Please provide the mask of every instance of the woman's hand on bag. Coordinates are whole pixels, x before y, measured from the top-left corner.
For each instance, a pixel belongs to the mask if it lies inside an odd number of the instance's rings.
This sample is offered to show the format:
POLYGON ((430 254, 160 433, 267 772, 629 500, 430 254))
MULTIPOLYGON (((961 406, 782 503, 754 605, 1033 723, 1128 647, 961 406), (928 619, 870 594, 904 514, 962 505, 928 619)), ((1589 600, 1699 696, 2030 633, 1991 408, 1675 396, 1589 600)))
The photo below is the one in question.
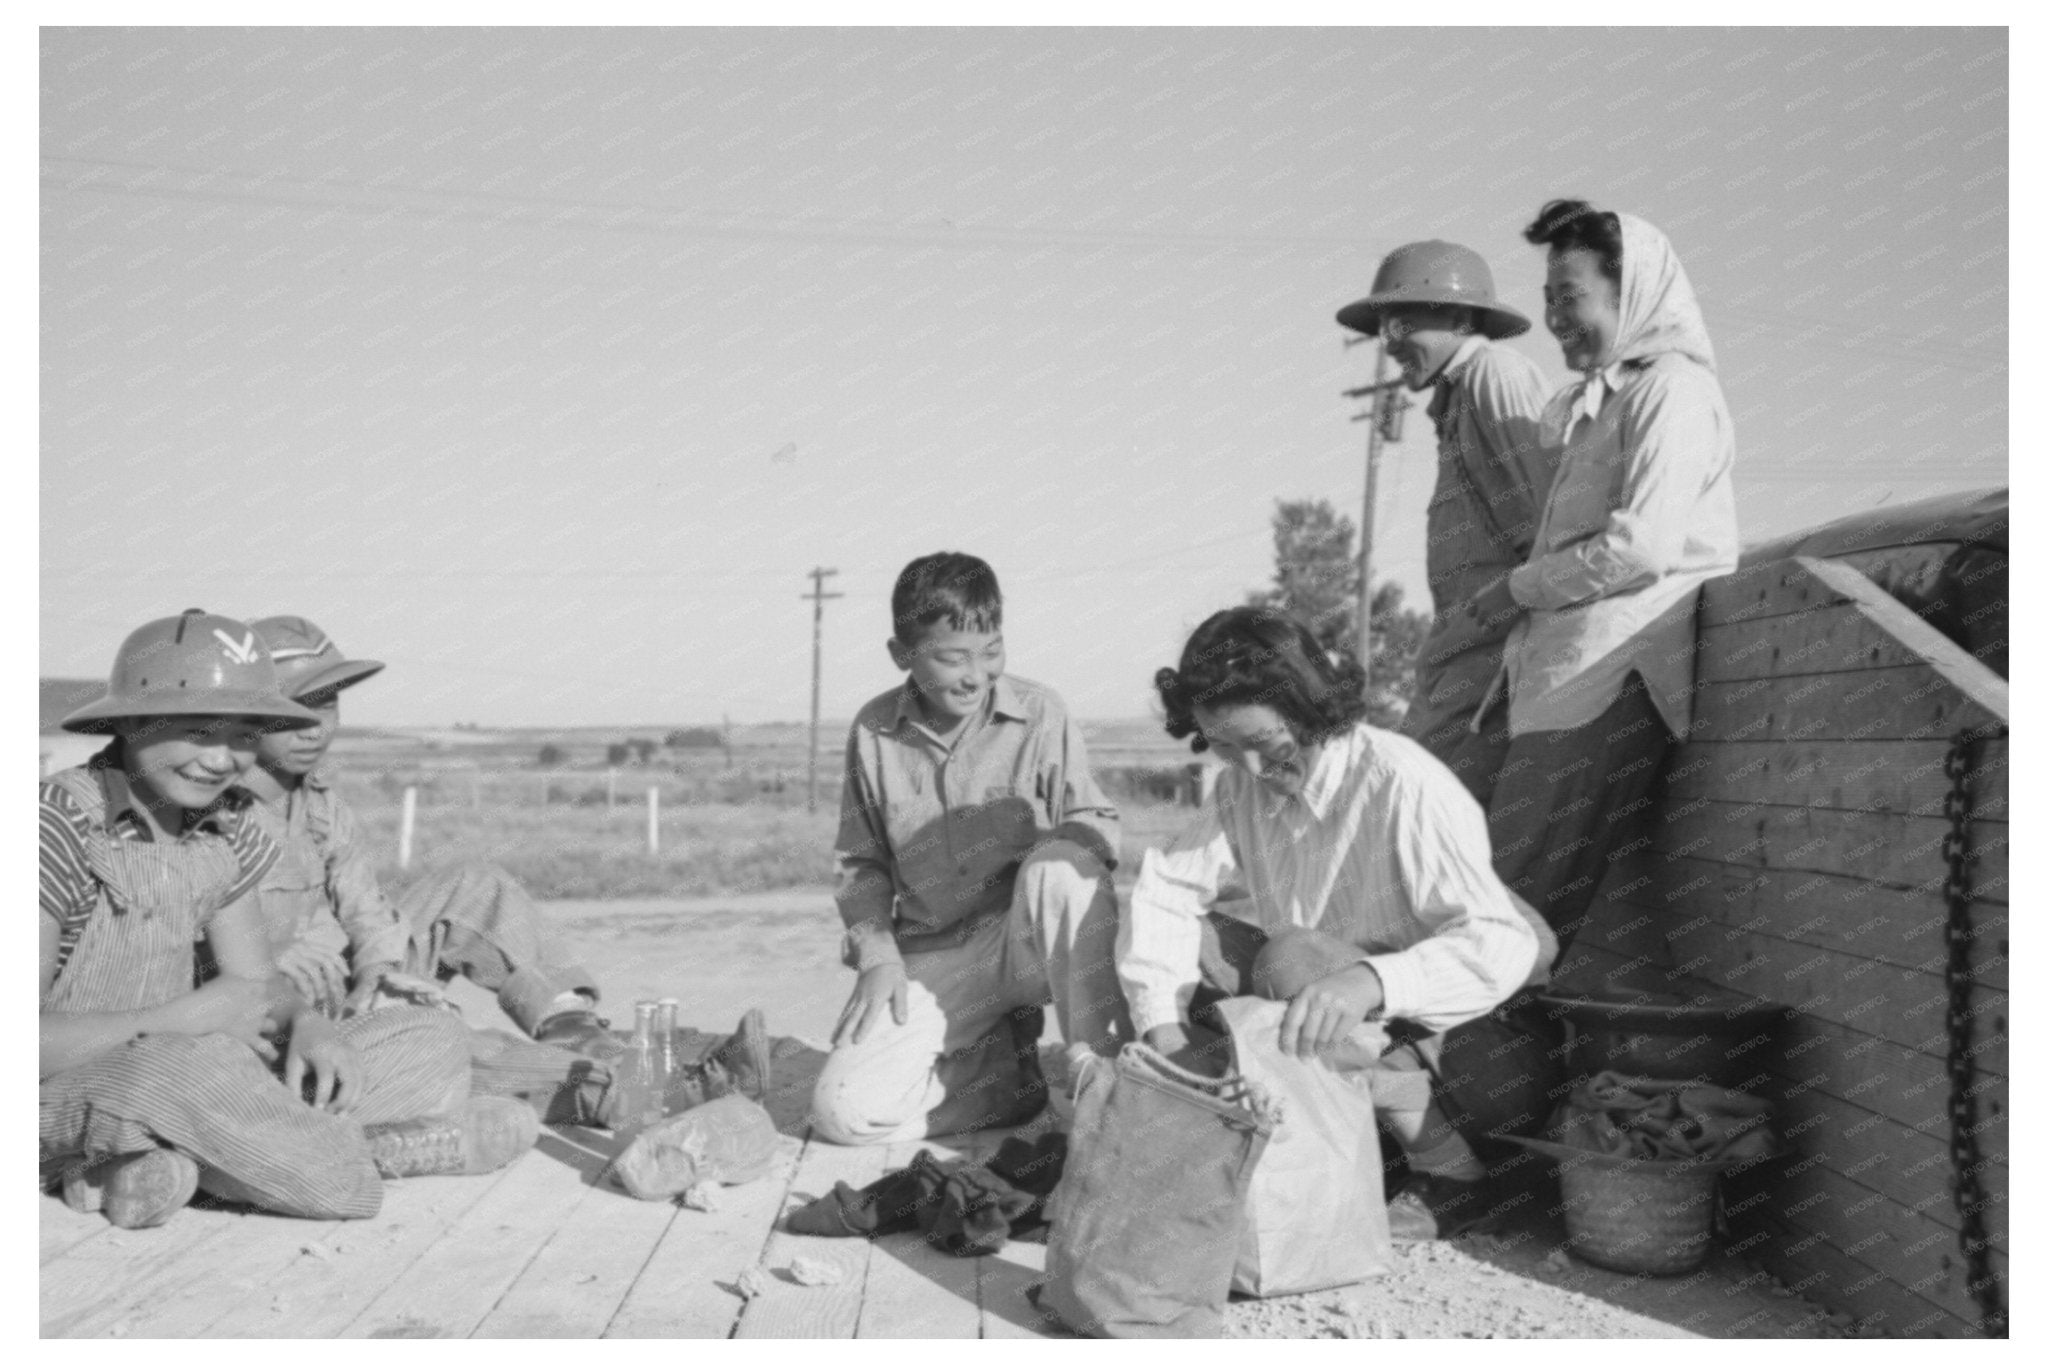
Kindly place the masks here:
POLYGON ((1146 1033, 1145 1043, 1169 1061, 1186 1070, 1210 1077, 1222 1077, 1228 1069, 1228 1048, 1221 1035, 1198 1026, 1177 1024, 1154 1028, 1146 1033))
POLYGON ((1278 1044, 1283 1053, 1300 1058, 1312 1057, 1346 1038, 1367 1015, 1384 1004, 1384 993, 1377 972, 1361 962, 1310 984, 1291 1000, 1278 1030, 1278 1044))
POLYGON ((907 1023, 908 985, 907 972, 900 963, 890 962, 871 967, 860 973, 855 988, 842 1013, 831 1040, 835 1046, 843 1041, 862 1042, 881 1019, 885 1004, 896 1025, 907 1023))

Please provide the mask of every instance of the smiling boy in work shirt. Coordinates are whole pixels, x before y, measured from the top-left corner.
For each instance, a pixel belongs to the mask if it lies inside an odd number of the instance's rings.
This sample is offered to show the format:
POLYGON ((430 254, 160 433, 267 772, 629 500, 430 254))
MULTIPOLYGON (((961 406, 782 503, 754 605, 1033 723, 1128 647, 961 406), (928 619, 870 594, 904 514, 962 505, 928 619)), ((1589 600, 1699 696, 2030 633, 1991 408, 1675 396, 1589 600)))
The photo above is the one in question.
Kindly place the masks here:
POLYGON ((1005 675, 1000 592, 991 567, 972 555, 944 552, 915 560, 901 572, 892 594, 891 658, 908 679, 862 707, 849 733, 838 848, 837 904, 847 927, 842 958, 859 973, 814 1092, 812 1122, 827 1139, 846 1144, 887 1143, 1027 1121, 1043 1107, 1046 1095, 1035 1052, 1046 1002, 1054 1004, 1065 1041, 1102 1048, 1131 1034, 1115 971, 1117 812, 1092 781, 1080 732, 1050 688, 1005 675))

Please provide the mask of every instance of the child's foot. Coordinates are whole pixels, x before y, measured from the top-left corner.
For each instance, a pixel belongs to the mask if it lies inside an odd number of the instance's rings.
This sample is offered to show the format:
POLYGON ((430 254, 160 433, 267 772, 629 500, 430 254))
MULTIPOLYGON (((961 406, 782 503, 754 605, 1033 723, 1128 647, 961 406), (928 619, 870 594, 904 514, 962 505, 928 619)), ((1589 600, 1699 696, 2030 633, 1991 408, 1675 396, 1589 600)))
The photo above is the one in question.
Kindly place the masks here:
POLYGON ((500 1169, 530 1149, 538 1139, 539 1119, 530 1106, 515 1099, 488 1096, 470 1098, 463 1111, 455 1115, 366 1126, 364 1130, 372 1159, 382 1177, 395 1178, 428 1175, 476 1175, 500 1169))
POLYGON ((101 1211, 117 1228, 138 1229, 159 1226, 191 1201, 198 1188, 199 1166, 191 1157, 166 1148, 121 1155, 89 1164, 79 1163, 65 1172, 62 1194, 67 1205, 81 1212, 101 1211))

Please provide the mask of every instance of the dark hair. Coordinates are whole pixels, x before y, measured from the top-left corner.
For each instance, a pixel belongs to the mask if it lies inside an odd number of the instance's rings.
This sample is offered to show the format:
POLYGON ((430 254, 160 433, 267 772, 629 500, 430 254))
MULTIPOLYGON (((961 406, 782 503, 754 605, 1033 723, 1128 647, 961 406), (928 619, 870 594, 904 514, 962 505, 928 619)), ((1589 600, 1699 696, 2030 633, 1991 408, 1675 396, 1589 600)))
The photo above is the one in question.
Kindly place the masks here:
POLYGON ((1525 240, 1534 245, 1547 245, 1554 254, 1580 248, 1592 252, 1599 261, 1601 273, 1619 285, 1622 277, 1622 239, 1619 218, 1615 213, 1596 209, 1586 201, 1559 199, 1545 203, 1534 221, 1524 231, 1525 240))
POLYGON ((901 571, 891 594, 891 607, 895 639, 907 644, 932 625, 943 622, 953 630, 994 632, 1001 630, 1002 604, 1000 589, 992 567, 976 556, 955 552, 939 552, 915 559, 901 571))
POLYGON ((1175 739, 1189 737, 1194 753, 1209 748, 1194 719, 1193 707, 1254 704, 1270 705, 1283 719, 1299 743, 1316 745, 1350 729, 1366 716, 1365 673, 1348 651, 1324 649, 1305 624, 1288 614, 1263 608, 1237 607, 1214 613, 1193 632, 1183 649, 1179 669, 1161 668, 1154 678, 1165 712, 1165 731, 1175 739))

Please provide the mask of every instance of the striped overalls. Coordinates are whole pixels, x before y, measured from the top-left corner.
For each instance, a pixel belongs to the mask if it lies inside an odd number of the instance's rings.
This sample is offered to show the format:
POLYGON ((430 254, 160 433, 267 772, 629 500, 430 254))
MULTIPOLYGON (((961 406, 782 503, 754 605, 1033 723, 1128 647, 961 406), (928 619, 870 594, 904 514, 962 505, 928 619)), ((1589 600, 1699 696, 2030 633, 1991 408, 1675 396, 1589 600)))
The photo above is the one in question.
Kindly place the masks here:
MULTIPOLYGON (((469 1096, 467 1033, 449 1013, 403 1006, 342 1022, 338 1031, 362 1058, 364 1082, 346 1116, 317 1110, 289 1092, 272 1069, 244 1043, 223 1035, 153 1034, 137 1038, 85 1064, 41 1079, 38 1146, 43 1160, 103 1157, 169 1146, 229 1178, 248 1199, 275 1212, 321 1218, 370 1218, 381 1205, 381 1184, 363 1136, 363 1125, 453 1113, 469 1096)), ((92 833, 84 848, 99 900, 41 1004, 43 1014, 147 1009, 193 990, 194 945, 241 870, 225 838, 201 836, 157 842, 119 840, 106 831, 106 793, 90 770, 75 767, 50 777, 81 805, 92 833)))

